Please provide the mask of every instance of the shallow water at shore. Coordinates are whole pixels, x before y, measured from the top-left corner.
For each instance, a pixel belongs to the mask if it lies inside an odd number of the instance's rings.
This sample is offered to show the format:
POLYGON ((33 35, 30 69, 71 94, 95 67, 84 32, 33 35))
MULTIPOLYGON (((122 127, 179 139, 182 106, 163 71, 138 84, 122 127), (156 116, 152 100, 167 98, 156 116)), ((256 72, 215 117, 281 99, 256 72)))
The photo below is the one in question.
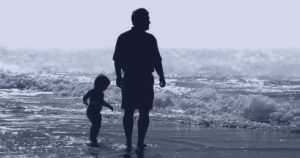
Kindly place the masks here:
MULTIPOLYGON (((85 106, 78 103, 81 98, 56 98, 50 94, 24 95, 18 94, 17 96, 0 99, 0 132, 1 136, 0 141, 0 153, 1 157, 108 157, 146 157, 150 158, 181 157, 228 157, 232 158, 237 157, 279 157, 287 157, 291 158, 300 156, 300 135, 296 133, 292 133, 288 130, 268 129, 249 129, 210 127, 185 123, 179 123, 166 118, 158 118, 152 115, 152 118, 146 140, 148 146, 143 155, 137 155, 133 150, 130 154, 126 154, 123 150, 127 147, 124 145, 125 139, 123 129, 121 122, 122 118, 122 111, 111 113, 108 111, 104 111, 102 126, 99 136, 100 148, 92 148, 85 146, 88 141, 90 124, 85 115, 85 106)), ((133 141, 135 144, 137 136, 137 131, 135 126, 133 141)))
MULTIPOLYGON (((1 125, 8 128, 1 128, 1 144, 0 155, 7 157, 108 157, 140 157, 133 152, 128 155, 123 151, 125 148, 124 142, 125 142, 122 125, 119 123, 114 123, 110 120, 105 119, 99 135, 100 148, 91 148, 86 146, 88 139, 88 130, 90 125, 85 116, 72 115, 64 116, 60 116, 50 115, 52 116, 38 115, 25 119, 25 115, 13 116, 9 115, 1 125)), ((286 131, 274 131, 258 129, 246 129, 216 128, 208 128, 177 123, 156 121, 152 121, 149 130, 146 140, 148 147, 144 153, 144 157, 202 157, 251 157, 255 156, 260 157, 287 157, 291 158, 296 157, 300 154, 300 135, 286 131)), ((133 138, 133 142, 136 142, 137 134, 135 129, 133 138)))

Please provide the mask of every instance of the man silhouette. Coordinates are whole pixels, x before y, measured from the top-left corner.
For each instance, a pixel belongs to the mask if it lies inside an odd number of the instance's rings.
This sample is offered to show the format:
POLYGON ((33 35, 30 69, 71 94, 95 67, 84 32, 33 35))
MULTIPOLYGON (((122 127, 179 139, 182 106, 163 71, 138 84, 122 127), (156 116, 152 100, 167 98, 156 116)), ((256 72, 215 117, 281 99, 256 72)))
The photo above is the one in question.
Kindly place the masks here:
POLYGON ((160 78, 160 87, 165 87, 165 80, 162 65, 162 60, 158 49, 157 42, 154 36, 144 31, 149 30, 149 12, 143 7, 133 11, 131 18, 133 26, 129 31, 121 34, 118 38, 113 58, 115 64, 116 80, 117 86, 121 88, 122 94, 122 104, 121 106, 124 111, 123 123, 126 139, 126 144, 127 146, 126 151, 131 151, 132 147, 133 116, 136 109, 139 109, 138 130, 138 136, 137 151, 142 151, 146 146, 144 143, 145 136, 149 125, 149 112, 153 106, 154 92, 153 88, 154 80, 152 73, 155 69, 160 78), (124 72, 123 78, 121 71, 124 72))

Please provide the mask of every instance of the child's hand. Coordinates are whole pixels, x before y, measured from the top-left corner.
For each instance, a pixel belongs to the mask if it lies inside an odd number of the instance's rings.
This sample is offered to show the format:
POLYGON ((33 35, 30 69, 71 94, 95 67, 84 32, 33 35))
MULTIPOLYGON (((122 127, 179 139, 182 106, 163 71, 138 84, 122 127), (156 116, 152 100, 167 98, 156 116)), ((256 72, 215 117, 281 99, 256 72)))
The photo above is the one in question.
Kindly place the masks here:
POLYGON ((113 108, 110 104, 108 108, 112 111, 113 111, 113 108))

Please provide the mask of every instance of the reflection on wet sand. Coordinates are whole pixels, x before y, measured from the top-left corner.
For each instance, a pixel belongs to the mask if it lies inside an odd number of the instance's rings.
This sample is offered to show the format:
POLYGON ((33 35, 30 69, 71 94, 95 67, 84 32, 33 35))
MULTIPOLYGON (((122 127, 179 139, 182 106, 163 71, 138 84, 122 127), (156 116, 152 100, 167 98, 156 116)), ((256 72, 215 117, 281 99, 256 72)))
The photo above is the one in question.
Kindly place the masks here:
MULTIPOLYGON (((150 148, 146 148, 144 153, 135 153, 136 146, 133 146, 133 151, 129 153, 125 153, 125 139, 123 129, 121 122, 121 115, 104 115, 103 122, 99 137, 100 144, 100 148, 93 148, 87 147, 89 129, 90 125, 85 116, 84 110, 80 109, 75 98, 61 100, 48 98, 49 102, 43 97, 35 96, 37 97, 27 96, 25 103, 17 97, 13 99, 1 99, 0 120, 0 155, 10 157, 96 157, 128 157, 137 158, 144 157, 148 158, 183 157, 267 157, 287 157, 291 158, 296 157, 300 154, 300 135, 283 130, 249 129, 210 127, 181 123, 156 120, 150 123, 149 132, 145 141, 150 148), (78 110, 72 110, 75 104, 78 110)), ((133 142, 136 142, 137 132, 134 130, 133 142)))

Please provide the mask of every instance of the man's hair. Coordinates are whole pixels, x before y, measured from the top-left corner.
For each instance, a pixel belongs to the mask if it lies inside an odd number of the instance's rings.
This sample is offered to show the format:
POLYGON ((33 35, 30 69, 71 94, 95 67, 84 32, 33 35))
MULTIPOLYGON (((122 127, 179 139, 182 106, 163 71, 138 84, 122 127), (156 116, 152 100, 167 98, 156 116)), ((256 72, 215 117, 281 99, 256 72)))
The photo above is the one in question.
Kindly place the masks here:
POLYGON ((149 15, 149 12, 144 8, 140 8, 138 9, 137 9, 132 12, 132 16, 131 17, 132 23, 134 26, 139 25, 139 23, 143 22, 149 15))
POLYGON ((108 86, 110 83, 110 81, 108 77, 102 74, 101 74, 97 76, 94 82, 94 88, 101 88, 105 86, 108 86))

